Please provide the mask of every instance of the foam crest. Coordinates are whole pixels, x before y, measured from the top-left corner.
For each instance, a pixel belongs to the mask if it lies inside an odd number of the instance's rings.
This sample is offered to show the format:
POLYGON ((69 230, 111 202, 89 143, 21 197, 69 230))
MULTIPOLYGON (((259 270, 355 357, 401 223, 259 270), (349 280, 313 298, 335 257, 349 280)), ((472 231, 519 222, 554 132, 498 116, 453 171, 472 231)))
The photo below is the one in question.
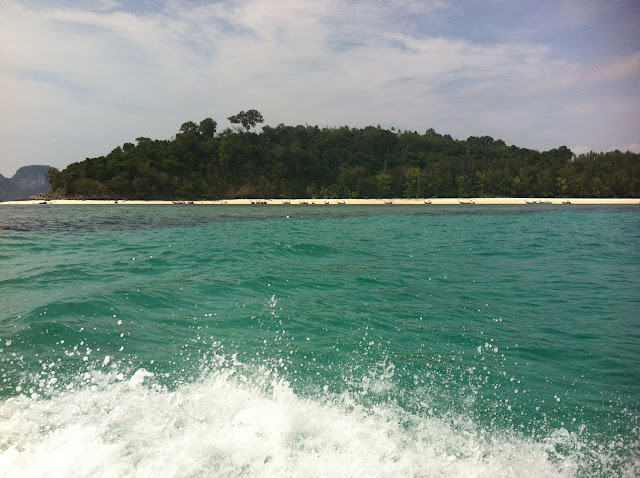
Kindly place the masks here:
MULTIPOLYGON (((305 396, 295 393, 289 383, 273 369, 245 367, 236 360, 217 357, 200 379, 171 388, 161 385, 153 374, 143 369, 126 372, 87 371, 83 376, 84 386, 59 390, 46 397, 20 395, 0 402, 0 476, 272 476, 360 476, 375 477, 398 476, 573 476, 580 472, 587 448, 576 436, 562 430, 542 441, 530 440, 512 433, 482 430, 464 418, 452 419, 412 413, 389 401, 369 406, 360 405, 358 391, 305 396)), ((367 390, 372 392, 378 385, 367 381, 367 390)), ((392 369, 388 366, 383 375, 389 375, 392 369)))

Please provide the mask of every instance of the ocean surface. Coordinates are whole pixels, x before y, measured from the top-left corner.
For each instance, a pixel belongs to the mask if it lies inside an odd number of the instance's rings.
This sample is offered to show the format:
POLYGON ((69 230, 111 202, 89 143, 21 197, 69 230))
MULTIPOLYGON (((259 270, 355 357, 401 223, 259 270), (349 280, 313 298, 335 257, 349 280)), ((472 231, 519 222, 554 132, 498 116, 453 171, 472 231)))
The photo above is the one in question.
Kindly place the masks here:
POLYGON ((640 475, 640 206, 430 206, 345 206, 341 205, 233 206, 170 205, 171 206, 0 206, 0 477, 237 477, 634 477, 640 475))

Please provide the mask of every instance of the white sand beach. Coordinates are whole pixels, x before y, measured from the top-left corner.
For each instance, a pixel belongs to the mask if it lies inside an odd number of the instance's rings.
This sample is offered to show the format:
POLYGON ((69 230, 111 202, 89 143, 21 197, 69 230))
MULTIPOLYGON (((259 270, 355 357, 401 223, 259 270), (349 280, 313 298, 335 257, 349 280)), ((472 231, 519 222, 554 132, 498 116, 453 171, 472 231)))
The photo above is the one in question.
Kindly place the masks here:
POLYGON ((376 199, 312 199, 234 199, 210 201, 175 201, 153 200, 82 200, 76 199, 30 200, 10 201, 0 202, 0 205, 32 205, 36 204, 59 205, 180 205, 196 204, 201 205, 250 205, 254 204, 265 205, 421 205, 425 206, 432 205, 523 205, 528 204, 532 206, 548 204, 565 205, 609 205, 640 204, 640 199, 636 198, 484 198, 412 198, 376 199))

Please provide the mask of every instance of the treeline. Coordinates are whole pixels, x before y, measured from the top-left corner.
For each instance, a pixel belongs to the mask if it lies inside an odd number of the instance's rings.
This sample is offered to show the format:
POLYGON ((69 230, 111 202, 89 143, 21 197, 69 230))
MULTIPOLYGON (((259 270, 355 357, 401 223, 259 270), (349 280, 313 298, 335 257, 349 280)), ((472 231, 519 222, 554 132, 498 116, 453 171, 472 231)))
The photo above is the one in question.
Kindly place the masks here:
POLYGON ((301 126, 264 126, 260 134, 250 131, 263 118, 255 109, 229 118, 232 122, 243 126, 216 133, 217 123, 208 117, 199 124, 190 121, 183 124, 173 140, 154 140, 142 137, 116 148, 107 155, 71 164, 62 171, 51 169, 48 174, 52 187, 51 197, 81 198, 168 199, 298 198, 481 197, 640 197, 640 155, 629 152, 588 153, 576 156, 565 146, 543 152, 511 146, 487 136, 457 140, 429 129, 424 134, 371 127, 366 128, 301 126))

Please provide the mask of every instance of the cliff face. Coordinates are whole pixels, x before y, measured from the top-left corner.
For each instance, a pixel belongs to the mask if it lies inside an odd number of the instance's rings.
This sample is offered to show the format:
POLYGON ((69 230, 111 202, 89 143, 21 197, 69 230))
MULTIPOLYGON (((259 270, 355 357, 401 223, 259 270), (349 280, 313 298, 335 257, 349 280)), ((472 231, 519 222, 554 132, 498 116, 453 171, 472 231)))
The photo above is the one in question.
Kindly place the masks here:
POLYGON ((46 176, 50 166, 35 165, 33 166, 27 166, 20 168, 12 178, 7 178, 0 174, 0 201, 4 201, 30 197, 40 193, 45 193, 50 191, 50 185, 46 176))

